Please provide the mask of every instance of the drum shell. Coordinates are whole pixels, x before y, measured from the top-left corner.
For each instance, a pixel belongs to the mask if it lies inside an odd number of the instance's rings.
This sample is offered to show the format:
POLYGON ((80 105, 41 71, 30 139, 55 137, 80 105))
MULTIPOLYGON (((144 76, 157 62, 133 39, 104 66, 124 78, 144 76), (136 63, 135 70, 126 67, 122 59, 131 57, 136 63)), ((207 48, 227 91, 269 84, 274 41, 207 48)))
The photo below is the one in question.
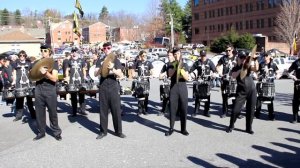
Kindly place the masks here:
POLYGON ((145 80, 141 81, 137 81, 136 84, 136 85, 134 89, 135 94, 137 98, 146 97, 144 96, 149 95, 150 85, 149 81, 145 80))
POLYGON ((83 83, 79 85, 79 93, 86 94, 88 93, 90 85, 89 87, 89 84, 85 83, 83 83))
POLYGON ((14 90, 12 90, 4 89, 3 92, 3 99, 6 100, 10 100, 15 99, 15 95, 14 90))
POLYGON ((79 90, 77 85, 75 84, 68 84, 66 88, 67 92, 70 93, 77 93, 78 91, 79 90))
POLYGON ((236 93, 237 85, 237 81, 236 80, 232 80, 230 81, 229 81, 228 85, 226 87, 225 93, 229 95, 235 95, 236 93))
POLYGON ((66 95, 67 94, 66 85, 65 83, 58 83, 56 86, 56 91, 58 95, 66 95))
POLYGON ((266 82, 262 82, 261 84, 261 88, 258 93, 258 95, 259 97, 272 98, 275 96, 275 84, 273 83, 266 82))
POLYGON ((193 97, 196 98, 208 98, 206 97, 210 96, 210 87, 211 89, 210 82, 208 81, 204 82, 194 82, 193 85, 193 97))
POLYGON ((87 92, 88 93, 89 93, 93 94, 98 93, 99 87, 98 88, 98 83, 90 83, 89 85, 88 83, 87 92))
POLYGON ((22 98, 27 96, 28 94, 28 88, 24 88, 26 87, 22 88, 16 88, 15 91, 15 98, 22 98))
POLYGON ((28 96, 34 98, 35 96, 35 87, 29 87, 28 90, 28 96))
POLYGON ((170 98, 169 97, 170 91, 170 85, 168 84, 164 84, 160 85, 160 96, 161 100, 166 99, 170 98))

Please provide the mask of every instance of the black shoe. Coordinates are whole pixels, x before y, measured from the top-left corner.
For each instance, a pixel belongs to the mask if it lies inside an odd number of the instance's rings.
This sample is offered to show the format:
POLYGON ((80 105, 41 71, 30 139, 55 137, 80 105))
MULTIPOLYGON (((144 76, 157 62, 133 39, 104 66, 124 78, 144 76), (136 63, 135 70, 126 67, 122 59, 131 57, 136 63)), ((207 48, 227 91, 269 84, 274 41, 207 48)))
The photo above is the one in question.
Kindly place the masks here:
POLYGON ((242 115, 240 115, 236 118, 241 119, 245 117, 242 115))
POLYGON ((181 131, 182 134, 186 136, 190 135, 189 134, 186 130, 185 131, 181 131))
POLYGON ((194 113, 191 114, 191 117, 195 117, 197 115, 195 111, 194 113))
POLYGON ((61 135, 56 135, 58 136, 54 136, 54 137, 57 141, 61 141, 62 139, 61 135))
POLYGON ((227 133, 231 133, 232 132, 234 128, 232 127, 228 127, 226 131, 227 133))
POLYGON ((204 116, 208 117, 212 117, 211 116, 207 111, 204 115, 204 116))
POLYGON ((297 120, 292 120, 291 123, 295 124, 296 122, 297 124, 297 120))
POLYGON ((121 138, 126 138, 126 135, 122 133, 118 133, 120 134, 115 135, 121 138))
POLYGON ((252 130, 246 130, 246 132, 250 134, 254 134, 254 131, 252 130))
POLYGON ((74 113, 70 116, 73 117, 77 117, 77 115, 78 114, 74 113))
POLYGON ((254 114, 255 118, 260 119, 260 115, 258 114, 254 114))
POLYGON ((144 115, 148 115, 148 112, 143 112, 144 115))
POLYGON ((226 114, 222 114, 221 116, 220 114, 220 118, 225 118, 226 116, 226 114))
POLYGON ((165 136, 169 136, 173 134, 174 130, 172 129, 171 129, 165 133, 165 136))
POLYGON ((83 115, 89 115, 85 112, 81 111, 80 114, 83 115))
POLYGON ((23 118, 16 118, 12 121, 15 122, 22 119, 23 118))
POLYGON ((102 132, 100 132, 96 138, 97 139, 101 139, 106 136, 108 135, 102 132))
POLYGON ((275 116, 273 115, 271 116, 269 116, 269 120, 272 121, 276 120, 275 119, 275 116))
POLYGON ((33 137, 33 141, 40 140, 40 139, 45 137, 45 134, 38 134, 34 139, 33 137))

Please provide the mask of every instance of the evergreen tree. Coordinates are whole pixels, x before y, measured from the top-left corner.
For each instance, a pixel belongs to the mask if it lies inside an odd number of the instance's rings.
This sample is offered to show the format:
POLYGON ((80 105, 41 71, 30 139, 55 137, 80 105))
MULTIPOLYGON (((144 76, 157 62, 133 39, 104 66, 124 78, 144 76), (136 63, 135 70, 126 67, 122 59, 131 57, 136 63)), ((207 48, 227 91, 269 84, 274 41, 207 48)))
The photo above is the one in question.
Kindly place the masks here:
POLYGON ((103 6, 99 15, 99 19, 98 17, 99 21, 101 21, 105 23, 107 21, 109 14, 108 10, 106 6, 103 6))
POLYGON ((16 25, 21 25, 21 13, 19 9, 18 8, 15 12, 15 17, 16 25))
POLYGON ((1 18, 1 24, 4 25, 8 25, 9 23, 9 13, 7 9, 6 8, 2 11, 1 18))

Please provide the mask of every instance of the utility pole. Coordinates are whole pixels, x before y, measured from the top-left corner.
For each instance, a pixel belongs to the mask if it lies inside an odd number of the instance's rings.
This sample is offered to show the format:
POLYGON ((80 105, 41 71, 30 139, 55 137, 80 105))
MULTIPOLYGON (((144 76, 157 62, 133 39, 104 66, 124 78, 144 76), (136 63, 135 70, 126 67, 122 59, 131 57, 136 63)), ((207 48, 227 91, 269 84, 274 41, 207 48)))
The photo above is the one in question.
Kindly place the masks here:
POLYGON ((171 27, 171 48, 175 47, 174 46, 174 29, 173 18, 173 14, 169 13, 171 14, 167 14, 170 15, 170 19, 171 19, 170 23, 171 27))

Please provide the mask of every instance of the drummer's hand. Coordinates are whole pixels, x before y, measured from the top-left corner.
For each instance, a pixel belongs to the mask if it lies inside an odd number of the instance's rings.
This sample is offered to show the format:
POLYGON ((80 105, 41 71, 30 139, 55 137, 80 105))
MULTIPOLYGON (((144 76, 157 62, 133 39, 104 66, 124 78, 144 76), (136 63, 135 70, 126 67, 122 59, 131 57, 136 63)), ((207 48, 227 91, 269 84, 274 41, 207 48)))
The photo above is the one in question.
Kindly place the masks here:
POLYGON ((112 70, 114 67, 114 63, 110 62, 108 64, 108 69, 112 70))
POLYGON ((43 67, 42 68, 41 66, 40 71, 43 75, 46 74, 46 73, 48 69, 49 68, 43 67))
POLYGON ((10 84, 13 86, 17 83, 14 81, 10 84))
POLYGON ((296 81, 298 80, 296 76, 293 75, 292 78, 295 82, 296 81))

